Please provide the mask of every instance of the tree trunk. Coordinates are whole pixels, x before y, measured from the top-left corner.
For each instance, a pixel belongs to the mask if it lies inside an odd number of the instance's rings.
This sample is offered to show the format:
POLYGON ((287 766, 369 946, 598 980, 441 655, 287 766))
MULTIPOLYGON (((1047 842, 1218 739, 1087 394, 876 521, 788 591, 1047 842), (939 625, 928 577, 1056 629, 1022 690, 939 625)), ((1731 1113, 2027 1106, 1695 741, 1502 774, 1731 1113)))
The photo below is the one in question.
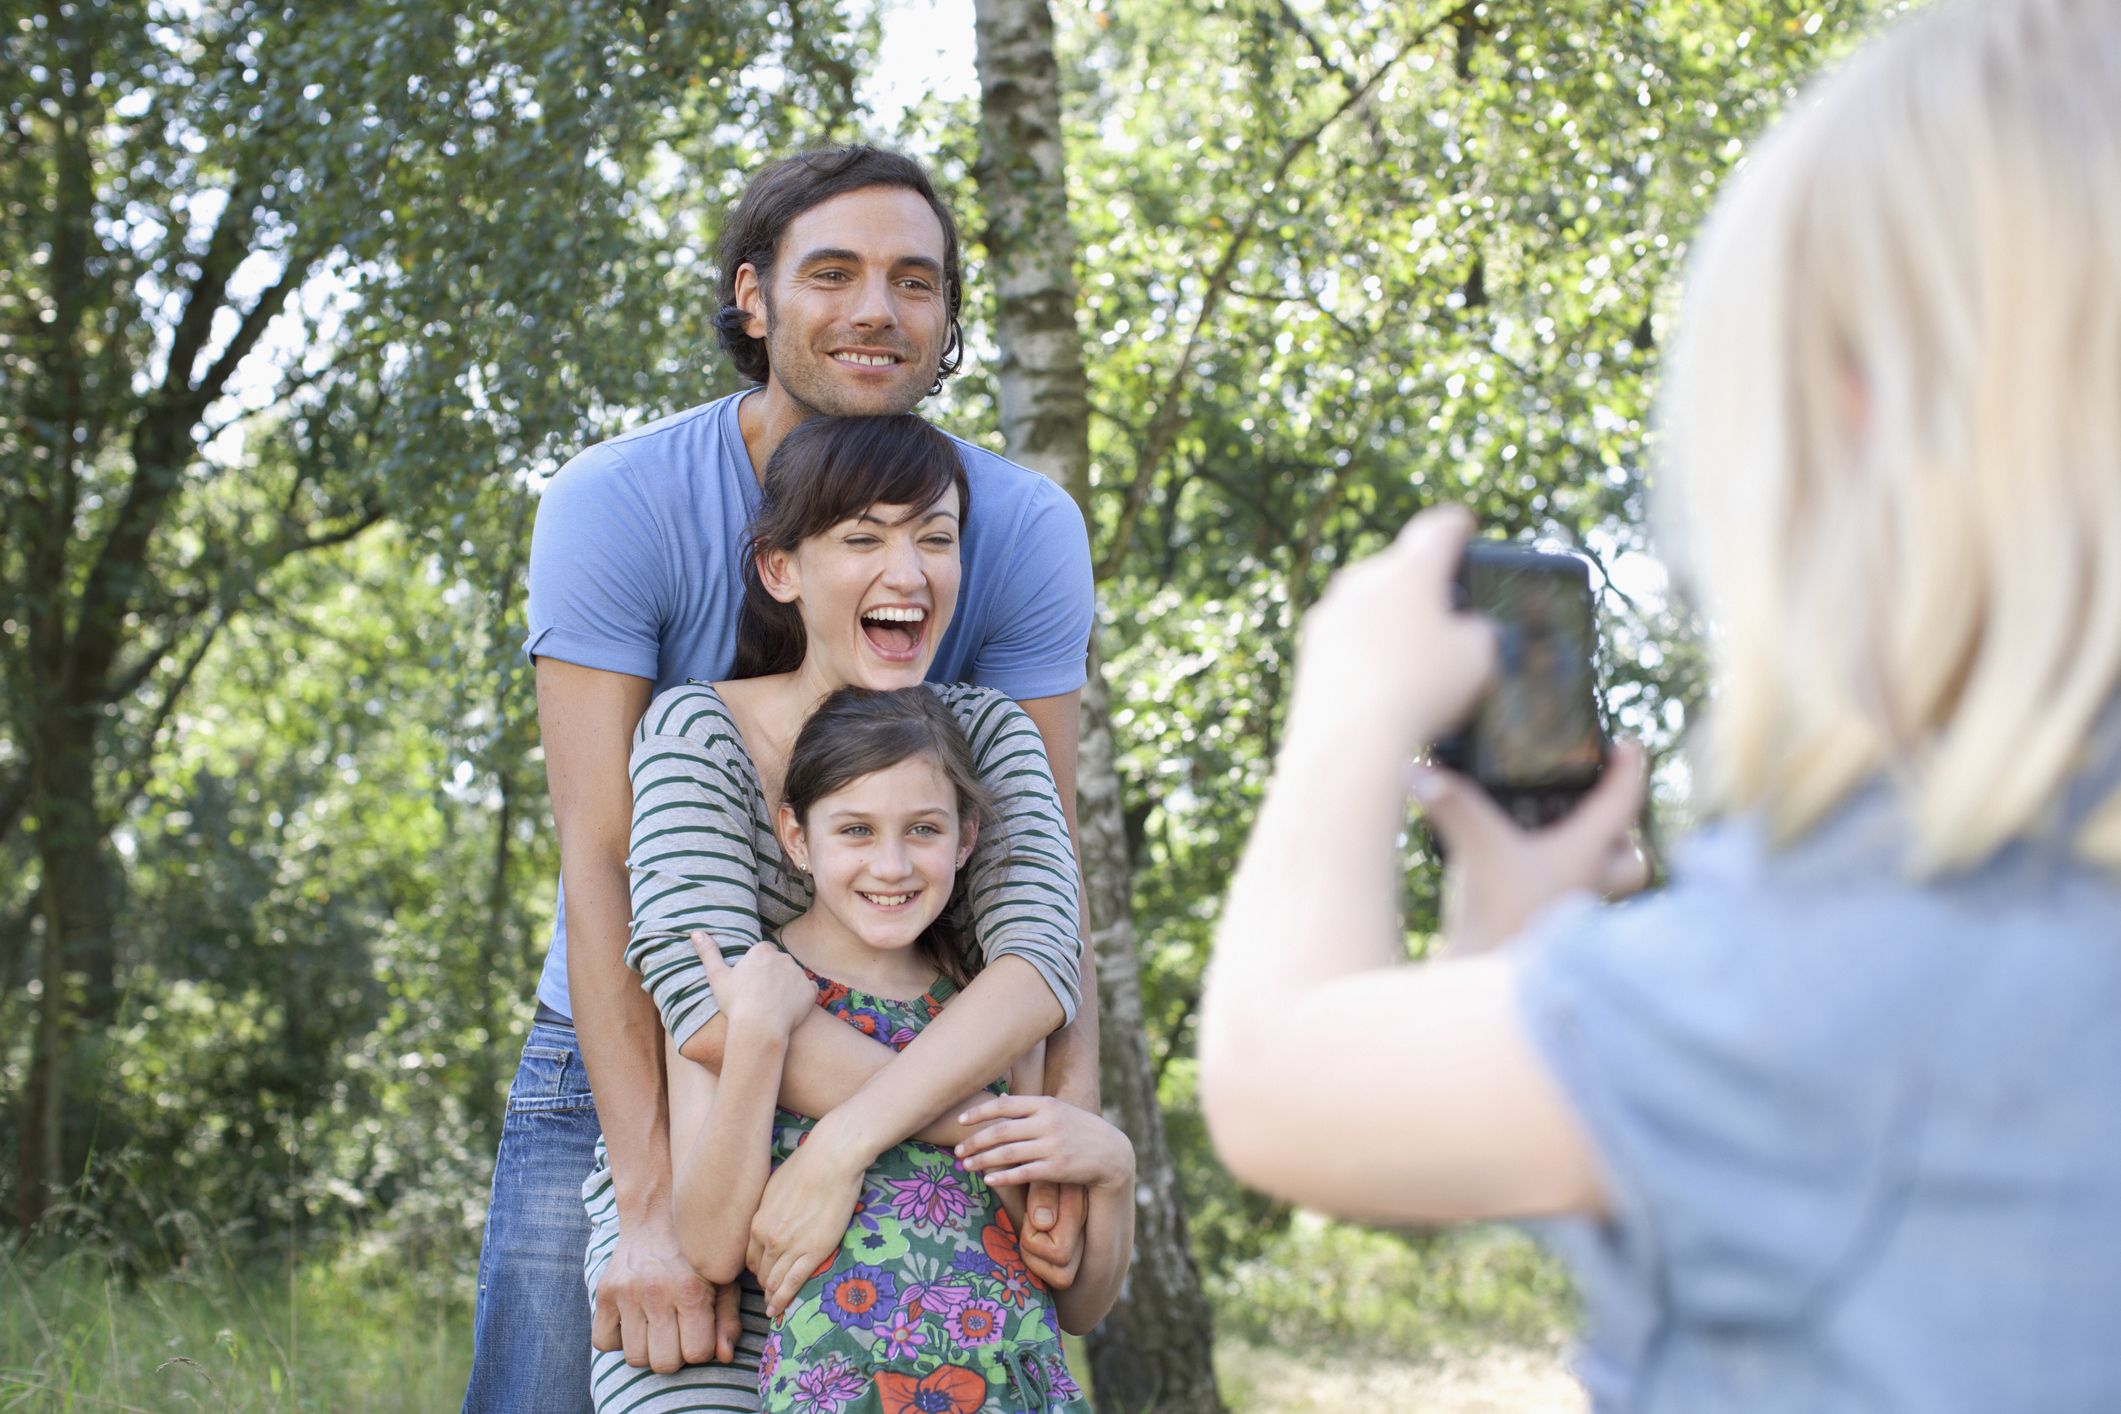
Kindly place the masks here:
POLYGON ((17 1221, 25 1229, 39 1220, 78 1158, 66 1152, 64 1116, 71 1079, 79 1069, 74 1044, 83 1019, 106 1023, 115 1003, 115 874, 107 854, 105 836, 93 811, 94 719, 53 712, 32 748, 31 807, 35 815, 44 929, 38 964, 40 995, 32 1046, 30 1074, 23 1098, 17 1185, 17 1221), (75 975, 84 975, 82 996, 73 996, 75 975))
MULTIPOLYGON (((1133 1263, 1120 1302, 1090 1340, 1096 1406, 1102 1411, 1221 1412, 1212 1370, 1212 1322, 1188 1245, 1185 1221, 1146 1048, 1131 902, 1131 871, 1101 652, 1093 641, 1077 771, 1077 822, 1099 978, 1101 1075, 1106 1114, 1132 1138, 1137 1154, 1137 1238, 1133 1263)), ((1009 455, 1061 483, 1088 510, 1088 398, 1075 312, 1074 243, 1068 218, 1057 62, 1048 0, 976 0, 983 125, 978 181, 987 216, 988 268, 998 290, 999 400, 1009 455)))

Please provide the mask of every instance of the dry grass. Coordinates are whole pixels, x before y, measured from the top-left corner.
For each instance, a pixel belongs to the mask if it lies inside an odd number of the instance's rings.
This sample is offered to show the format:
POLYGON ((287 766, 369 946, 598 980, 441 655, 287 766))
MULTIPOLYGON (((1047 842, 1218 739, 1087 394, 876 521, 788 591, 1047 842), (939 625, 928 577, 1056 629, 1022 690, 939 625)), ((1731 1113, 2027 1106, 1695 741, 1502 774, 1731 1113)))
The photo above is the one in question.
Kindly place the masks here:
POLYGON ((1411 1362, 1371 1356, 1319 1360, 1227 1339, 1219 1344, 1216 1365, 1226 1399, 1235 1414, 1342 1414, 1357 1410, 1419 1411, 1423 1414, 1584 1414, 1589 1405, 1583 1390, 1567 1370, 1559 1349, 1498 1346, 1480 1350, 1441 1353, 1434 1358, 1411 1362))

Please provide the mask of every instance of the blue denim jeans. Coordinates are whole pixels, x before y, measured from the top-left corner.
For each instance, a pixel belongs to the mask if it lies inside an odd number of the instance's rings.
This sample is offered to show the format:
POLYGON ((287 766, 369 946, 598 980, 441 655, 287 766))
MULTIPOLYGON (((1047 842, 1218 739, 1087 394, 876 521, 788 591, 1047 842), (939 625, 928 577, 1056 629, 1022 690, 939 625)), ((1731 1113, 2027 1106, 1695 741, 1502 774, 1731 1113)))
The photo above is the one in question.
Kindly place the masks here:
POLYGON ((507 1102, 480 1261, 472 1369, 463 1414, 586 1414, 590 1409, 590 1312, 583 1275, 590 1230, 581 1189, 593 1166, 600 1129, 573 1028, 540 1021, 531 1027, 507 1102))

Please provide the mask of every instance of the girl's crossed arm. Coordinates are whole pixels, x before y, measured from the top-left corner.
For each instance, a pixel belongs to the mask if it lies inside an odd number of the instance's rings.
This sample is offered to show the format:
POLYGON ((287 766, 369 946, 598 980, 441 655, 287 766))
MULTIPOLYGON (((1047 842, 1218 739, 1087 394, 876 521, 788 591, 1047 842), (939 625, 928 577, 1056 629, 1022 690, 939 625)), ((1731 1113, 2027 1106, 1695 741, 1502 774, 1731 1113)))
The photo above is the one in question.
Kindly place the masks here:
POLYGON ((817 991, 798 963, 773 944, 761 942, 730 966, 709 946, 699 951, 728 1032, 720 1078, 693 1064, 671 1070, 673 1135, 679 1138, 696 1128, 696 1137, 674 1165, 674 1207, 681 1249, 695 1270, 709 1282, 734 1283, 744 1268, 751 1225, 769 1174, 773 1121, 791 1034, 816 1010, 817 991))

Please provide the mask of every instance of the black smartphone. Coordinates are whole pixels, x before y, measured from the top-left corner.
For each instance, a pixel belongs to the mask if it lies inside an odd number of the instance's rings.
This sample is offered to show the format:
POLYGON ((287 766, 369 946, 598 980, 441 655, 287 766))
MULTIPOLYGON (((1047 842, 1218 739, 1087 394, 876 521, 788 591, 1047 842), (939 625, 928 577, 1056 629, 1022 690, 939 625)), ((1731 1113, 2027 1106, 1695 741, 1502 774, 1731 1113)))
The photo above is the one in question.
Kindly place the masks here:
POLYGON ((1533 829, 1567 814, 1598 779, 1608 754, 1597 672, 1597 617, 1588 564, 1578 556, 1543 552, 1504 542, 1475 541, 1468 544, 1456 581, 1459 606, 1485 615, 1495 626, 1498 650, 1495 679, 1464 728, 1432 747, 1433 760, 1471 777, 1519 823, 1533 829))

